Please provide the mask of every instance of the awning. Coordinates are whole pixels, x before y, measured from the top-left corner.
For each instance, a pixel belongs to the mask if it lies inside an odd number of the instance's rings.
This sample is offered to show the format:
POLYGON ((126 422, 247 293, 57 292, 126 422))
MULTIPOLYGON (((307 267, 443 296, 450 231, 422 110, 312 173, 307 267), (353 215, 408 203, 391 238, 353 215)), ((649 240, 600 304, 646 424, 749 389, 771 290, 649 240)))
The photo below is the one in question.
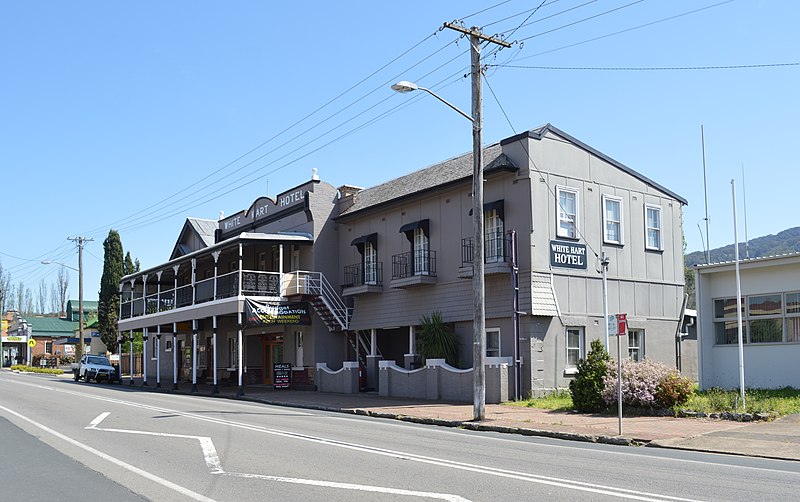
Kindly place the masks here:
POLYGON ((350 244, 357 247, 362 248, 366 242, 370 242, 374 247, 377 247, 377 233, 374 233, 362 236, 355 239, 350 244))
POLYGON ((424 219, 401 226, 399 232, 402 233, 407 233, 412 232, 421 227, 426 235, 429 233, 429 219, 424 219))
MULTIPOLYGON (((499 218, 504 221, 504 201, 505 200, 501 199, 496 201, 485 203, 483 206, 484 214, 493 210, 497 210, 499 218)), ((469 216, 472 216, 474 210, 470 209, 469 216)))

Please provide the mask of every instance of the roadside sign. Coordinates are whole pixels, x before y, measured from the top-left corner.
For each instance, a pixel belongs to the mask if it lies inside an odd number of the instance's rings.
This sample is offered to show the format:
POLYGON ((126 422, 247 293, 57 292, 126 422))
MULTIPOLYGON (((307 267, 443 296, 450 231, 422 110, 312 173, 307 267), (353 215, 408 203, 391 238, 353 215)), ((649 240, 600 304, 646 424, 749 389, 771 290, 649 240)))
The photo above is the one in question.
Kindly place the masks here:
POLYGON ((618 323, 616 314, 609 314, 607 320, 608 328, 608 332, 609 336, 617 336, 618 332, 618 323))
POLYGON ((28 340, 27 345, 32 348, 36 346, 36 342, 37 343, 35 339, 32 338, 28 340))
POLYGON ((627 314, 621 313, 622 314, 617 314, 618 336, 625 336, 627 333, 627 314))

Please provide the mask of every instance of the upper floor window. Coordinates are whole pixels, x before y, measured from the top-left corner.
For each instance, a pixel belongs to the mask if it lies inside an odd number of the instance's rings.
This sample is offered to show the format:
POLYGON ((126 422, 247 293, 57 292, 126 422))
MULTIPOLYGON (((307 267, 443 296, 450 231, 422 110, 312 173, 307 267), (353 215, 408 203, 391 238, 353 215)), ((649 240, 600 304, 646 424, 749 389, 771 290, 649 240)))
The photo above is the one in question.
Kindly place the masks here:
POLYGON ((565 187, 556 187, 557 206, 556 211, 557 215, 557 236, 569 238, 577 238, 578 202, 578 190, 573 188, 565 187))
POLYGON ((504 213, 503 200, 493 203, 485 205, 484 220, 485 246, 485 262, 499 262, 505 260, 504 213))
POLYGON ((607 195, 603 195, 603 206, 604 236, 604 242, 614 244, 623 245, 622 198, 607 195))
MULTIPOLYGON (((409 258, 410 263, 407 264, 408 270, 402 271, 401 276, 406 276, 410 274, 417 275, 429 275, 432 271, 431 255, 429 243, 429 230, 430 226, 428 218, 400 226, 400 233, 405 234, 411 246, 411 254, 409 258)), ((402 260, 401 263, 406 263, 402 260)))
POLYGON ((662 211, 661 207, 656 205, 646 204, 645 207, 646 244, 646 249, 657 250, 663 250, 662 235, 662 211))
POLYGON ((362 277, 358 277, 355 284, 368 284, 373 285, 377 284, 379 280, 378 273, 377 246, 377 233, 365 235, 355 239, 350 244, 355 246, 361 255, 361 271, 362 277))

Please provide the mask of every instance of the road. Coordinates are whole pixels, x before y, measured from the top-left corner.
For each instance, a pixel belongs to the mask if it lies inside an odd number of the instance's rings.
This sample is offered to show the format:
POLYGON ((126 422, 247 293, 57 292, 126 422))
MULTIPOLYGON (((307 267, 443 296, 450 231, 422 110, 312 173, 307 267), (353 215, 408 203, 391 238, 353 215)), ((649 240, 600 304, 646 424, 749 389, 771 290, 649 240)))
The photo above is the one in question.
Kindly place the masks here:
MULTIPOLYGON (((0 417, 11 423, 0 432, 13 437, 23 433, 40 439, 57 463, 76 461, 114 483, 116 489, 152 500, 245 501, 249 500, 402 501, 595 500, 795 500, 800 482, 800 463, 669 450, 578 443, 551 439, 455 430, 373 418, 271 406, 225 399, 156 393, 117 385, 76 383, 67 378, 2 372, 0 376, 0 417)), ((36 484, 48 477, 33 466, 14 463, 3 447, 3 478, 11 476, 36 484)), ((31 438, 1 439, 2 444, 30 444, 31 438)), ((66 500, 97 500, 93 498, 61 497, 66 500)))

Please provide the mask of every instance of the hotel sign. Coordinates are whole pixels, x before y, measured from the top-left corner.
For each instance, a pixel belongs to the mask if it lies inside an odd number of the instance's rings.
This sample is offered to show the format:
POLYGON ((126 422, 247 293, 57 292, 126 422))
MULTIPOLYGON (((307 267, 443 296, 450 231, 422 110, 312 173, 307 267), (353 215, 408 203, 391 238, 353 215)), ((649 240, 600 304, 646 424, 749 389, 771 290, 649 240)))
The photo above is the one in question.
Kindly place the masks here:
POLYGON ((550 263, 551 267, 569 268, 576 269, 587 270, 586 245, 574 242, 550 240, 550 263))
POLYGON ((219 228, 223 234, 228 234, 239 229, 266 219, 274 217, 284 212, 288 213, 293 212, 299 209, 304 209, 308 193, 313 192, 314 186, 314 182, 310 182, 301 186, 278 195, 274 200, 268 197, 260 197, 254 201, 250 208, 224 219, 219 222, 219 228))

